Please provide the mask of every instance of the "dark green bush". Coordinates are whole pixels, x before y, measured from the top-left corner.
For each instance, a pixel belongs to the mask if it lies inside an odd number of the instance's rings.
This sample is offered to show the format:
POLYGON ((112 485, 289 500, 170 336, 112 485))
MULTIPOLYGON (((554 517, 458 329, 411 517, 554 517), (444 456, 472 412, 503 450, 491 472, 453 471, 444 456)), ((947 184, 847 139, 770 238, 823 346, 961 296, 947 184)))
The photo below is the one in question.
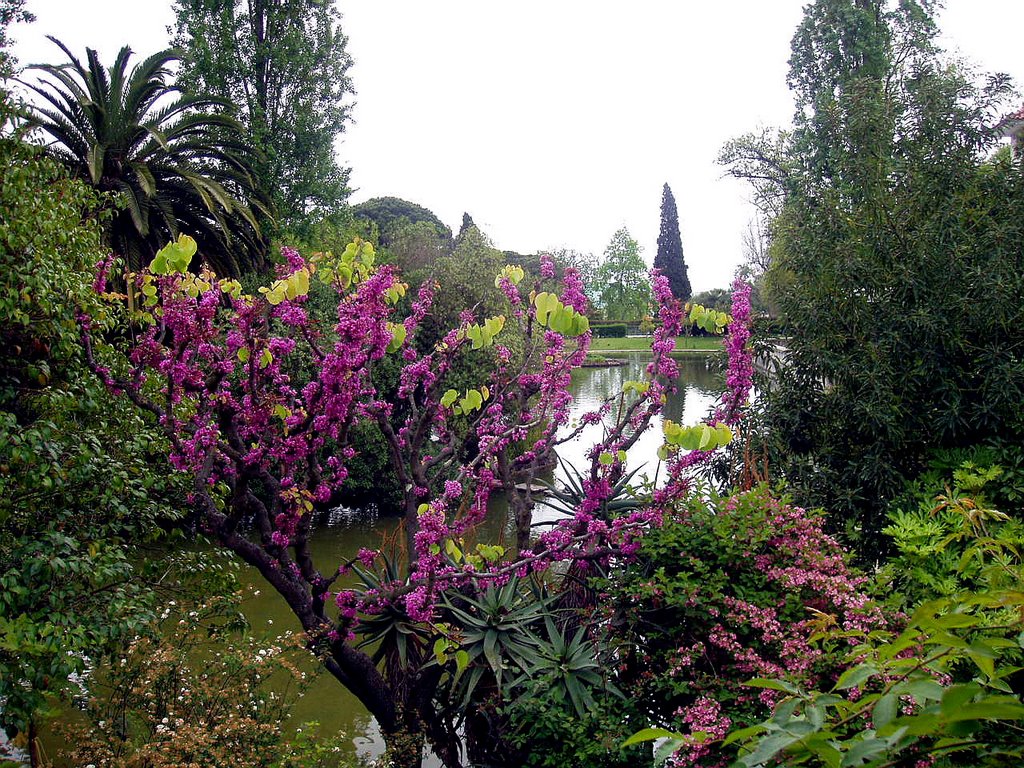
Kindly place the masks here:
POLYGON ((624 323, 613 323, 611 324, 593 324, 592 326, 595 336, 602 338, 625 338, 627 335, 627 325, 624 323))

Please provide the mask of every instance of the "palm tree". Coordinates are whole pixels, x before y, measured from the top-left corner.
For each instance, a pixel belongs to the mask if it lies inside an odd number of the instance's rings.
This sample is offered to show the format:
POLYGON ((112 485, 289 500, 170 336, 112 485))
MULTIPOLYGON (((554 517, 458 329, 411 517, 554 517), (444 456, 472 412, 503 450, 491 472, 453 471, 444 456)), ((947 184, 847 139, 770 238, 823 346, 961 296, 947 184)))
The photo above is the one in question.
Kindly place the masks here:
POLYGON ((220 274, 236 276, 245 268, 260 268, 266 265, 267 244, 260 233, 259 218, 271 218, 268 200, 254 188, 250 167, 253 154, 244 142, 241 126, 224 112, 229 105, 216 98, 183 94, 169 81, 171 64, 180 58, 173 50, 158 51, 127 72, 131 49, 122 47, 112 67, 105 71, 94 49, 87 49, 88 67, 84 67, 62 42, 50 36, 70 60, 62 65, 34 65, 49 78, 27 86, 47 103, 30 107, 33 124, 52 138, 49 151, 95 189, 117 196, 117 208, 107 228, 110 249, 123 256, 132 270, 148 264, 157 250, 181 232, 194 236, 207 263, 220 274))

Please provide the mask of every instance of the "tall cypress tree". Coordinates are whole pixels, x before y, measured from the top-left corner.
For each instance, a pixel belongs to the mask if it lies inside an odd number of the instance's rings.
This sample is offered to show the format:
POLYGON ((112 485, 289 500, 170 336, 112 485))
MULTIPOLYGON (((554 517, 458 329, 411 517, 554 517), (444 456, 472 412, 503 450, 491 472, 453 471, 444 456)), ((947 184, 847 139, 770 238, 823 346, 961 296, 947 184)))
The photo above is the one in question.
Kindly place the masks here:
POLYGON ((673 296, 683 302, 688 301, 692 294, 692 290, 684 258, 679 227, 676 202, 667 182, 664 186, 661 207, 661 221, 654 267, 658 269, 668 278, 673 296))

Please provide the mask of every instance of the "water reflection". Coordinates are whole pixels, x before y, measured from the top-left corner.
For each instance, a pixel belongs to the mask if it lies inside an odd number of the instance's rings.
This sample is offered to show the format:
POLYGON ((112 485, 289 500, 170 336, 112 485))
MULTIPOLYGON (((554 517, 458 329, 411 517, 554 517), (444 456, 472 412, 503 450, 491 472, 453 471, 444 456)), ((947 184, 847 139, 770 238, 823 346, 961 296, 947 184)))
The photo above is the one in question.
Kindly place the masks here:
MULTIPOLYGON (((630 453, 627 469, 632 470, 642 466, 641 474, 653 475, 657 463, 656 452, 661 443, 662 425, 665 418, 684 424, 696 423, 705 418, 720 392, 721 379, 709 357, 702 355, 679 359, 680 375, 677 392, 668 396, 662 413, 653 419, 630 453)), ((572 386, 574 398, 572 421, 600 407, 609 396, 621 392, 625 381, 643 380, 651 355, 643 353, 631 353, 616 356, 627 361, 625 365, 611 368, 581 369, 574 372, 572 386)), ((603 437, 605 427, 601 423, 586 428, 576 439, 560 448, 559 453, 563 460, 579 469, 587 465, 586 455, 592 446, 603 437)), ((560 434, 568 434, 574 426, 571 422, 560 434)), ((556 476, 561 480, 564 474, 560 467, 556 476)), ((606 421, 610 423, 613 418, 613 413, 606 421)))

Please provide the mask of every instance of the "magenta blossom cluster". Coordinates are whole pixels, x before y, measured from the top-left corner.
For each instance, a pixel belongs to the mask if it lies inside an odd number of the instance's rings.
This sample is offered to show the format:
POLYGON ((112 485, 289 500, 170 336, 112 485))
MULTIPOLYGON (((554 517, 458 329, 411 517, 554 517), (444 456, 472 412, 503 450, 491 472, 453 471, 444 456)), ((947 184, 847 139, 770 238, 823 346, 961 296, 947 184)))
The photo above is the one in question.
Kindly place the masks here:
POLYGON ((727 388, 722 407, 718 415, 720 419, 730 424, 738 423, 742 408, 748 401, 753 383, 753 361, 750 343, 752 312, 750 301, 752 285, 737 277, 733 284, 731 314, 732 320, 728 326, 725 345, 728 355, 727 388))
MULTIPOLYGON (((742 418, 744 406, 748 403, 753 383, 753 351, 750 343, 752 312, 750 303, 751 285, 738 277, 733 284, 731 318, 727 331, 725 346, 728 358, 727 387, 711 419, 711 423, 723 422, 733 427, 737 426, 742 418)), ((681 499, 678 490, 686 488, 687 472, 710 459, 711 453, 698 450, 677 454, 670 459, 667 466, 669 481, 663 488, 655 492, 655 501, 665 504, 681 499)))

